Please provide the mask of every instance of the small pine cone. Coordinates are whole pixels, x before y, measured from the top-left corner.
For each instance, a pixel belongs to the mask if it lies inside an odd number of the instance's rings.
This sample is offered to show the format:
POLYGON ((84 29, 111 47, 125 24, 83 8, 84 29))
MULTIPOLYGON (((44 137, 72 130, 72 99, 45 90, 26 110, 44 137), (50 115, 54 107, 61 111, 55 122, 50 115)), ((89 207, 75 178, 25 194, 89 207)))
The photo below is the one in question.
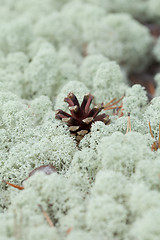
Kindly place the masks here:
POLYGON ((84 136, 86 134, 90 131, 92 123, 93 123, 97 121, 101 121, 105 123, 105 124, 109 124, 110 122, 109 115, 106 115, 105 113, 98 115, 103 108, 103 104, 97 105, 95 105, 91 110, 90 106, 92 101, 94 97, 90 94, 85 95, 81 104, 82 105, 80 105, 78 100, 75 95, 71 92, 70 92, 67 97, 63 100, 69 104, 69 109, 71 114, 69 114, 60 109, 56 110, 55 118, 61 120, 67 124, 71 133, 71 135, 75 136, 77 141, 79 142, 84 136))

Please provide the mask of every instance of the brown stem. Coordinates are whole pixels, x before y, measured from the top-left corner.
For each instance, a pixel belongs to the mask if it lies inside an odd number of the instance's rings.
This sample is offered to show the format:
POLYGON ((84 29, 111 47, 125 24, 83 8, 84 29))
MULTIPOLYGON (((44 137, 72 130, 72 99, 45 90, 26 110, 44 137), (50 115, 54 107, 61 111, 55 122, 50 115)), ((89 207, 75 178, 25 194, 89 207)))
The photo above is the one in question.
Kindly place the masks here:
POLYGON ((123 95, 119 100, 115 101, 115 98, 112 99, 110 102, 104 105, 104 110, 110 110, 110 109, 113 109, 112 106, 116 105, 117 103, 119 103, 124 97, 123 95), (114 100, 115 102, 113 102, 114 100), (112 103, 111 105, 110 103, 112 103), (110 104, 110 105, 109 105, 110 104))
POLYGON ((48 224, 50 227, 54 227, 54 225, 52 221, 48 215, 43 209, 41 205, 39 204, 38 206, 42 212, 43 215, 48 223, 48 224))
POLYGON ((3 180, 2 181, 11 186, 20 190, 23 190, 24 188, 24 187, 10 183, 10 182, 3 180))
POLYGON ((127 128, 126 132, 127 134, 130 130, 131 133, 131 124, 130 117, 130 113, 128 113, 128 117, 127 128))

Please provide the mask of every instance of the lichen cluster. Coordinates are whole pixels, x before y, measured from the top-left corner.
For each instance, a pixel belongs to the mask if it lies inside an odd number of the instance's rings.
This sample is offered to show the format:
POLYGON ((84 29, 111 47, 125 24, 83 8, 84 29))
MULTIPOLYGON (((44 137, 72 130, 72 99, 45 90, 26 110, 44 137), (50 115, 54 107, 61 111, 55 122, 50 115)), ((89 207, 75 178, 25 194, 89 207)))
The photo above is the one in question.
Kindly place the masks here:
POLYGON ((156 89, 155 96, 149 103, 145 88, 137 84, 131 87, 128 82, 129 73, 143 71, 154 60, 160 63, 160 39, 155 39, 143 23, 148 22, 160 23, 159 0, 138 0, 134 1, 126 0, 71 0, 48 0, 44 1, 34 0, 0 0, 0 148, 0 240, 44 240, 82 240, 141 240, 160 239, 160 200, 160 150, 151 151, 152 143, 159 139, 160 105, 160 73, 155 75, 156 89), (78 143, 65 124, 55 118, 56 110, 61 109, 66 112, 70 112, 64 98, 72 91, 81 103, 85 94, 91 94, 95 96, 91 107, 101 103, 106 104, 114 98, 118 99, 122 97, 122 108, 107 111, 102 109, 102 113, 109 115, 110 124, 106 125, 102 122, 98 121, 92 125, 87 134, 78 143), (50 175, 42 173, 36 173, 24 182, 24 190, 20 191, 6 185, 3 180, 20 185, 33 169, 46 164, 53 164, 58 171, 50 175), (46 212, 53 223, 54 227, 49 226, 39 206, 46 212), (130 112, 131 132, 126 133, 128 118, 130 112), (150 136, 149 127, 149 121, 154 135, 154 139, 150 136))

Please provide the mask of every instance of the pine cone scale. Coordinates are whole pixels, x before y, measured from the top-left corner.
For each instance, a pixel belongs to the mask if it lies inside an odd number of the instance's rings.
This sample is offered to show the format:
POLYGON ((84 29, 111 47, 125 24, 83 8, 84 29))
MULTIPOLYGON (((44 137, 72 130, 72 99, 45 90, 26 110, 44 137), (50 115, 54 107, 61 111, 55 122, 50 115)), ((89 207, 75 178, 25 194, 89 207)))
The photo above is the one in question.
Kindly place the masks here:
POLYGON ((62 118, 73 117, 71 115, 59 109, 57 111, 56 109, 55 116, 56 118, 62 120, 62 118))
POLYGON ((81 106, 78 101, 78 100, 75 95, 71 92, 70 92, 67 97, 63 100, 69 104, 69 108, 71 115, 63 111, 58 109, 55 114, 56 118, 61 120, 67 124, 71 133, 72 136, 75 136, 77 141, 79 142, 86 134, 90 132, 91 127, 93 123, 97 121, 101 121, 105 124, 109 124, 110 120, 109 121, 109 116, 104 113, 100 115, 98 115, 101 111, 103 108, 103 104, 98 105, 94 106, 91 110, 90 106, 94 97, 90 94, 85 95, 81 104, 81 106))
POLYGON ((84 109, 90 96, 94 97, 90 94, 86 94, 83 99, 82 103, 81 104, 81 109, 84 109))
POLYGON ((79 106, 79 102, 75 95, 71 92, 70 92, 67 97, 68 98, 66 98, 63 100, 69 104, 69 106, 74 106, 75 105, 79 106))
POLYGON ((88 114, 90 110, 90 106, 93 99, 93 96, 91 95, 89 95, 88 99, 85 106, 85 113, 88 114))

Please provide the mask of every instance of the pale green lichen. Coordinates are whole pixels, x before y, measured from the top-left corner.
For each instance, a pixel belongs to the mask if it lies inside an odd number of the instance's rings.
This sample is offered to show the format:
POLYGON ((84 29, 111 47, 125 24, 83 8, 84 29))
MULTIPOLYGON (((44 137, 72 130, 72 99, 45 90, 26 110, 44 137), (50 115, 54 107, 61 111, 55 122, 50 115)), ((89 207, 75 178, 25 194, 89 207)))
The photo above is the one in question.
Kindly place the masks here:
MULTIPOLYGON (((17 143, 12 142, 12 146, 10 150, 7 154, 7 165, 4 158, 1 162, 1 173, 4 178, 5 175, 6 181, 9 177, 14 183, 20 183, 24 178, 28 176, 29 172, 35 167, 38 167, 39 165, 51 163, 56 166, 58 170, 67 169, 67 165, 69 167, 73 154, 76 149, 76 144, 74 140, 69 135, 69 133, 66 127, 60 127, 55 123, 49 123, 49 122, 35 128, 32 128, 25 132, 20 137, 16 139, 17 143), (11 168, 13 172, 7 172, 11 168), (63 133, 60 132, 63 131, 63 133)), ((6 147, 6 151, 8 150, 6 147)))
POLYGON ((98 195, 100 196, 104 194, 104 192, 110 196, 117 202, 121 204, 128 205, 127 202, 129 199, 132 187, 132 185, 124 175, 119 172, 117 172, 110 170, 103 170, 99 171, 96 177, 95 183, 93 189, 93 195, 98 195))
POLYGON ((24 213, 18 213, 16 210, 12 213, 6 214, 5 217, 2 215, 0 215, 1 229, 1 239, 7 240, 11 240, 11 239, 15 240, 19 239, 24 240, 30 240, 34 238, 35 240, 48 238, 46 239, 51 240, 59 240, 60 238, 59 234, 55 228, 51 228, 47 225, 43 216, 41 216, 41 213, 35 213, 34 218, 31 214, 31 216, 28 215, 29 218, 33 220, 33 224, 27 227, 26 228, 26 224, 30 221, 22 214, 24 213))
POLYGON ((153 50, 154 55, 158 62, 160 62, 160 37, 159 37, 153 50))
POLYGON ((101 0, 97 2, 96 0, 88 0, 88 2, 93 3, 102 7, 107 11, 105 12, 125 12, 129 13, 135 17, 142 19, 145 17, 146 11, 146 3, 147 1, 144 2, 143 0, 136 0, 133 2, 134 1, 122 0, 110 0, 104 1, 106 0, 101 0))
POLYGON ((86 175, 87 175, 86 177, 88 180, 88 182, 86 182, 86 186, 91 184, 94 180, 97 173, 101 167, 101 162, 97 159, 97 155, 95 151, 95 150, 90 149, 86 148, 84 148, 80 151, 77 151, 74 156, 71 165, 71 171, 80 172, 82 175, 82 177, 86 175))
POLYGON ((160 97, 155 97, 150 103, 147 108, 144 114, 143 119, 144 117, 144 121, 147 127, 149 123, 150 120, 151 128, 152 130, 155 138, 158 138, 159 134, 159 127, 160 111, 160 107, 159 100, 160 102, 160 97))
POLYGON ((149 210, 147 209, 160 208, 160 203, 158 200, 160 196, 160 194, 159 192, 154 190, 152 192, 145 183, 146 182, 141 181, 141 183, 138 182, 133 184, 130 193, 130 197, 128 202, 132 216, 132 217, 131 221, 133 222, 138 217, 142 217, 143 213, 147 211, 149 210))
POLYGON ((67 236, 66 240, 76 240, 74 239, 78 240, 82 240, 80 239, 87 240, 97 240, 97 236, 95 236, 95 234, 82 230, 75 230, 71 231, 71 233, 67 236))
POLYGON ((158 227, 160 223, 159 210, 160 210, 159 206, 157 209, 157 207, 153 209, 148 209, 148 211, 146 211, 142 217, 137 219, 131 228, 129 236, 129 239, 134 240, 132 239, 142 240, 140 239, 146 240, 153 239, 158 240, 160 235, 159 227, 158 227))
POLYGON ((141 69, 149 59, 144 60, 144 58, 150 50, 152 44, 152 40, 147 29, 134 20, 129 15, 125 14, 110 14, 106 16, 102 8, 89 4, 79 3, 73 4, 70 3, 64 7, 62 13, 70 19, 83 34, 79 38, 85 44, 87 43, 86 51, 89 55, 92 54, 103 54, 110 59, 118 62, 128 70, 132 69, 135 67, 139 67, 141 62, 141 69), (143 59, 143 66, 141 60, 143 59), (128 32, 128 34, 125 33, 128 32))
POLYGON ((97 195, 90 198, 87 208, 86 217, 87 226, 92 232, 96 234, 98 233, 98 236, 103 239, 105 236, 109 239, 115 239, 115 236, 118 236, 118 239, 120 240, 124 239, 124 234, 127 230, 126 219, 127 221, 127 212, 123 206, 123 205, 116 203, 113 198, 108 195, 104 192, 101 196, 97 195))
POLYGON ((30 98, 33 96, 38 96, 44 94, 49 94, 49 96, 51 96, 54 88, 55 86, 55 82, 54 80, 56 76, 57 72, 57 66, 56 55, 55 51, 53 47, 48 45, 48 47, 44 47, 39 50, 28 67, 25 72, 25 83, 24 81, 25 87, 25 98, 30 98))
POLYGON ((89 55, 85 57, 83 61, 81 66, 80 67, 80 80, 88 87, 92 89, 93 87, 93 80, 100 65, 100 64, 108 62, 108 59, 102 55, 98 55, 98 54, 96 55, 89 55))
MULTIPOLYGON (((112 121, 110 125, 108 125, 108 132, 110 133, 114 133, 115 131, 119 131, 123 133, 124 134, 125 134, 127 130, 128 116, 123 116, 119 118, 117 116, 116 119, 112 120, 113 118, 110 120, 112 121), (113 121, 113 125, 112 123, 113 121)), ((138 117, 130 115, 131 130, 132 131, 138 132, 144 134, 150 133, 149 132, 148 124, 147 126, 144 121, 142 120, 144 119, 139 119, 138 117)), ((130 129, 128 129, 129 130, 130 132, 130 129)))
POLYGON ((41 95, 46 95, 53 99, 60 87, 69 81, 78 79, 78 70, 76 64, 72 60, 68 61, 65 56, 65 59, 61 52, 60 53, 56 52, 54 48, 50 43, 44 42, 41 40, 35 43, 36 47, 30 45, 30 53, 32 56, 32 48, 38 48, 31 62, 26 69, 24 74, 23 89, 23 97, 28 98, 34 98, 41 95))
POLYGON ((52 107, 53 109, 52 103, 48 97, 46 96, 41 95, 41 96, 31 101, 27 101, 27 104, 28 106, 31 110, 32 114, 36 119, 36 125, 38 125, 45 122, 46 118, 46 116, 50 115, 50 117, 53 117, 52 107))
POLYGON ((22 52, 13 52, 4 57, 0 64, 0 82, 1 90, 7 90, 12 92, 20 97, 23 97, 24 79, 24 72, 28 65, 28 59, 27 55, 22 52))
MULTIPOLYGON (((67 214, 65 214, 59 218, 59 224, 58 222, 59 230, 62 232, 67 233, 68 230, 71 230, 71 234, 73 230, 75 232, 78 234, 79 231, 84 232, 84 236, 85 235, 86 223, 86 207, 85 200, 83 200, 83 203, 78 206, 74 207, 67 212, 67 214)), ((86 232, 86 236, 87 234, 89 236, 90 234, 86 232)), ((63 235, 67 235, 69 234, 65 234, 63 235)), ((74 234, 73 235, 74 237, 74 234)))
POLYGON ((158 10, 160 7, 160 2, 157 0, 148 0, 147 9, 147 18, 151 20, 149 21, 156 21, 154 22, 160 23, 160 12, 158 10))
POLYGON ((157 84, 156 88, 156 92, 155 93, 157 97, 160 96, 160 73, 159 73, 157 74, 156 74, 155 78, 156 86, 157 84))
POLYGON ((11 1, 7 1, 8 8, 12 10, 11 13, 13 14, 15 10, 15 14, 18 13, 18 15, 22 15, 29 19, 31 19, 33 23, 43 17, 46 16, 54 11, 59 9, 65 4, 66 0, 57 1, 55 0, 46 0, 46 2, 41 1, 37 0, 31 1, 33 0, 25 1, 21 1, 17 0, 16 5, 15 2, 12 0, 11 1))
POLYGON ((106 137, 104 137, 98 147, 98 158, 100 158, 102 162, 102 167, 105 169, 109 169, 118 172, 120 172, 129 177, 133 174, 134 174, 138 163, 139 162, 140 162, 142 158, 145 162, 145 159, 149 158, 149 156, 152 156, 150 149, 147 145, 148 145, 146 137, 139 133, 133 132, 129 132, 128 134, 124 135, 120 132, 116 132, 110 136, 106 137))
MULTIPOLYGON (((92 4, 88 4, 87 2, 77 1, 71 1, 64 5, 64 6, 62 9, 62 13, 64 17, 64 18, 68 19, 68 21, 72 22, 72 23, 77 30, 78 28, 78 36, 80 37, 79 40, 81 46, 84 47, 83 44, 87 42, 87 34, 89 37, 91 33, 92 35, 92 32, 94 25, 95 24, 101 19, 105 17, 106 14, 103 8, 100 7, 92 4), (87 25, 86 23, 87 20, 87 25), (80 33, 82 32, 83 34, 80 33)), ((77 34, 77 31, 74 32, 77 34)))
MULTIPOLYGON (((70 137, 69 131, 66 126, 62 126, 59 121, 53 122, 54 114, 50 100, 46 97, 42 96, 30 102, 29 105, 22 102, 17 96, 7 92, 1 92, 1 114, 0 123, 1 127, 0 142, 1 142, 0 149, 1 162, 0 163, 1 169, 0 174, 2 179, 9 180, 14 183, 20 184, 23 179, 27 177, 29 173, 32 169, 41 165, 51 163, 57 167, 57 170, 66 170, 69 166, 74 153, 76 149, 76 144, 73 138, 70 137)), ((1 199, 2 206, 7 206, 9 201, 8 193, 6 196, 7 200, 1 199)))
POLYGON ((105 103, 109 102, 111 99, 116 98, 118 99, 123 96, 128 87, 125 83, 124 77, 118 64, 115 63, 117 62, 108 61, 108 62, 100 64, 97 70, 93 80, 93 91, 96 97, 96 101, 98 102, 102 101, 105 103))
MULTIPOLYGON (((40 204, 43 208, 48 214, 52 220, 56 227, 59 227, 59 220, 63 217, 72 209, 79 206, 82 201, 82 197, 81 193, 77 189, 71 188, 69 182, 66 178, 55 173, 49 176, 46 176, 42 173, 38 173, 32 177, 24 183, 25 189, 15 196, 15 193, 12 197, 13 202, 10 207, 6 216, 9 214, 12 216, 10 221, 4 225, 3 232, 7 233, 7 229, 10 229, 10 236, 14 235, 14 231, 15 221, 14 217, 15 213, 18 219, 22 219, 19 231, 22 230, 24 235, 27 230, 34 236, 33 230, 33 226, 42 226, 47 229, 47 223, 38 205, 40 204)), ((61 226, 61 236, 66 235, 66 229, 67 231, 66 225, 61 226)), ((56 228, 52 231, 56 234, 56 228)), ((75 215, 75 211, 73 211, 73 216, 75 215)), ((71 223, 73 222, 68 222, 69 226, 71 223)), ((35 231, 36 234, 36 228, 35 231)))
POLYGON ((128 70, 135 68, 142 68, 149 59, 144 60, 145 56, 147 56, 149 49, 151 48, 152 40, 147 29, 134 20, 128 15, 124 14, 111 14, 104 18, 103 18, 94 25, 94 29, 91 35, 87 35, 87 39, 85 39, 89 42, 87 50, 89 54, 98 53, 104 53, 109 59, 117 61, 119 64, 123 66, 128 70), (143 65, 142 63, 143 58, 143 65))
POLYGON ((87 148, 86 147, 95 151, 97 147, 97 146, 100 141, 102 137, 110 135, 111 131, 110 130, 109 131, 110 127, 109 125, 106 125, 102 122, 98 121, 93 124, 92 123, 91 132, 89 134, 85 135, 83 139, 81 141, 79 145, 79 147, 83 149, 83 148, 87 148))
POLYGON ((133 85, 132 88, 128 88, 125 93, 125 96, 123 100, 123 113, 125 116, 128 115, 128 112, 133 116, 140 118, 142 118, 145 110, 146 110, 147 105, 148 101, 147 94, 145 90, 141 85, 137 84, 135 85, 133 85))
POLYGON ((9 53, 6 57, 5 59, 4 57, 3 65, 1 62, 1 68, 5 69, 7 71, 5 72, 12 73, 16 73, 20 71, 20 72, 24 72, 24 71, 28 64, 28 60, 27 55, 23 52, 19 51, 15 51, 17 52, 9 53))
POLYGON ((72 21, 65 17, 66 16, 60 13, 62 12, 53 12, 52 14, 46 17, 39 20, 35 26, 35 31, 37 36, 39 37, 43 37, 53 44, 58 48, 64 45, 68 46, 69 47, 73 47, 75 43, 76 44, 79 43, 79 36, 78 29, 75 28, 72 21), (74 34, 69 34, 72 32, 74 32, 74 34))
POLYGON ((159 159, 159 151, 151 157, 146 160, 144 159, 139 162, 137 166, 137 168, 134 178, 137 182, 144 181, 150 189, 157 190, 158 192, 160 188, 159 177, 159 164, 160 166, 159 159))
POLYGON ((0 192, 0 239, 7 240, 21 240, 41 239, 70 240, 74 239, 113 240, 142 240, 159 239, 159 191, 160 187, 159 174, 159 148, 156 153, 151 151, 152 143, 158 139, 160 113, 159 104, 159 74, 154 78, 157 84, 156 97, 148 105, 145 89, 137 85, 132 87, 128 87, 128 73, 142 71, 153 59, 159 61, 159 41, 154 41, 146 27, 137 21, 159 23, 159 0, 138 0, 134 1, 124 0, 104 1, 86 0, 61 1, 51 0, 32 0, 16 1, 1 1, 0 14, 1 18, 0 29, 0 192), (110 116, 110 125, 99 122, 92 124, 91 130, 78 144, 71 135, 67 126, 55 119, 55 110, 59 108, 68 112, 68 104, 63 101, 69 92, 73 92, 81 103, 85 94, 90 93, 94 95, 93 105, 99 103, 106 103, 113 98, 119 98, 124 95, 122 112, 124 116, 119 117, 117 110, 102 111, 110 116), (26 178, 33 169, 41 165, 50 163, 54 165, 58 172, 48 176, 42 173, 36 174, 24 182, 24 190, 20 191, 5 184, 2 180, 7 180, 12 183, 21 185, 21 181, 26 178), (54 223, 53 229, 49 226, 38 205, 39 203, 54 223), (126 134, 129 111, 132 132, 126 134), (154 138, 151 137, 148 124, 150 120, 154 138), (152 53, 153 43, 155 47, 152 53))
POLYGON ((9 24, 8 23, 0 25, 0 42, 1 50, 6 54, 10 53, 11 52, 16 52, 21 51, 26 52, 27 47, 32 40, 33 38, 32 28, 31 27, 29 19, 21 18, 13 21, 9 24))
POLYGON ((65 85, 64 85, 62 89, 60 91, 55 100, 54 110, 55 108, 55 110, 60 109, 61 109, 68 112, 68 105, 65 101, 64 103, 64 98, 66 98, 68 94, 68 93, 73 92, 79 101, 81 103, 85 94, 88 94, 89 92, 88 88, 82 83, 78 81, 70 81, 65 85))
POLYGON ((89 3, 93 3, 97 5, 102 7, 107 12, 124 12, 129 13, 135 17, 137 19, 138 19, 143 22, 146 21, 154 21, 159 23, 159 10, 158 12, 159 6, 159 0, 137 0, 133 1, 123 0, 106 0, 108 1, 102 0, 98 1, 94 0, 88 0, 89 3))

